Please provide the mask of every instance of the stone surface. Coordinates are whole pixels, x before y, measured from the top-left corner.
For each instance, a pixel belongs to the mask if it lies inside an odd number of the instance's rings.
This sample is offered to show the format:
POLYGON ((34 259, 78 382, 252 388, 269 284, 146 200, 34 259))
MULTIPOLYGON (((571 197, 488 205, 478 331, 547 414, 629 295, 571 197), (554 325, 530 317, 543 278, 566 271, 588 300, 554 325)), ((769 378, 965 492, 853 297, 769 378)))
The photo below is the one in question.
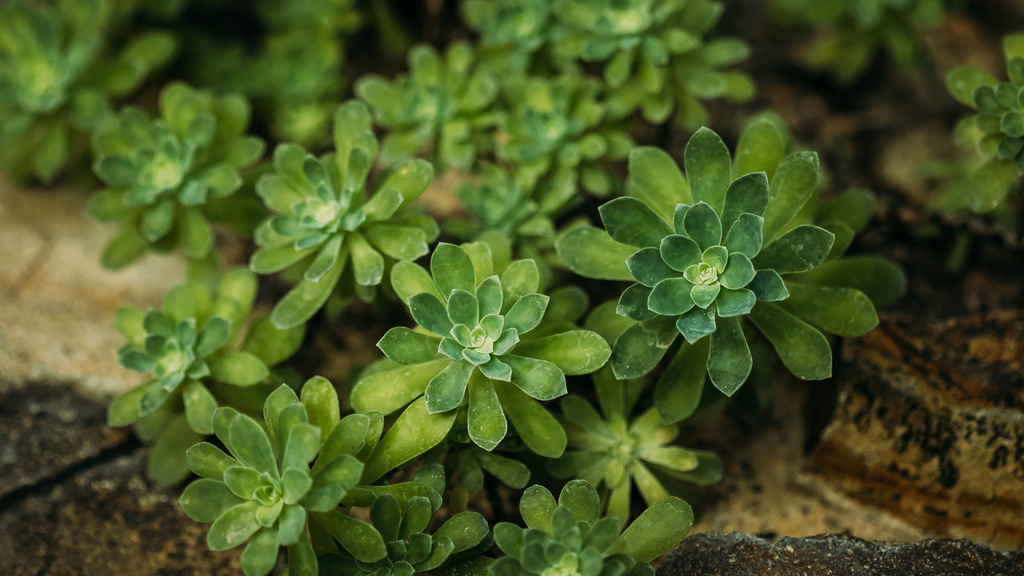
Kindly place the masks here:
POLYGON ((29 383, 0 394, 0 499, 17 490, 57 476, 87 460, 98 458, 117 449, 131 438, 128 429, 112 429, 106 426, 106 405, 71 393, 68 387, 37 383, 29 383))
POLYGON ((113 226, 92 221, 86 215, 87 192, 70 189, 38 190, 16 188, 0 179, 0 380, 11 385, 34 381, 72 382, 91 394, 101 395, 124 390, 138 383, 139 376, 117 366, 115 350, 124 342, 113 326, 113 312, 122 305, 159 306, 166 291, 184 278, 184 266, 179 256, 157 257, 152 255, 124 271, 114 273, 104 269, 98 264, 102 248, 115 230, 113 226))
POLYGON ((141 451, 99 465, 22 499, 0 511, 0 574, 7 576, 213 576, 242 574, 238 563, 242 548, 226 552, 210 552, 205 543, 207 525, 197 523, 187 518, 177 505, 178 491, 161 489, 145 476, 145 455, 141 451))
POLYGON ((970 575, 1013 576, 1024 574, 1024 552, 998 552, 966 540, 925 540, 916 544, 894 545, 831 534, 802 539, 785 537, 773 543, 757 537, 738 534, 706 533, 688 537, 671 552, 658 570, 658 576, 962 576, 970 575))
POLYGON ((877 330, 846 344, 847 361, 839 375, 840 394, 835 418, 824 431, 820 445, 807 463, 807 470, 856 501, 896 514, 934 536, 964 537, 999 548, 1024 548, 1024 365, 1024 312, 1011 312, 930 323, 903 317, 885 317, 877 330))

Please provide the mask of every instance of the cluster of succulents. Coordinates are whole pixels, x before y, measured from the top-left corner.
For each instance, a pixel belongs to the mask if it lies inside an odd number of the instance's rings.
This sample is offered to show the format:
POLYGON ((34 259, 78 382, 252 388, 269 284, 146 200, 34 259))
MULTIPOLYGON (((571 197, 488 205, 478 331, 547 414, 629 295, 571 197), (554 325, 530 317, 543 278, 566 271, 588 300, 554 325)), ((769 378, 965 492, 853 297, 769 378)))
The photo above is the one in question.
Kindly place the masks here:
POLYGON ((814 41, 807 56, 809 66, 829 71, 841 82, 852 82, 861 76, 871 64, 879 49, 885 49, 898 64, 907 67, 919 65, 922 59, 922 43, 919 37, 919 30, 939 25, 945 16, 949 0, 833 0, 825 3, 812 0, 773 0, 772 7, 778 18, 787 23, 797 23, 822 29, 820 35, 814 41))
POLYGON ((1024 33, 1005 36, 1003 43, 1007 68, 1008 82, 1002 82, 987 72, 968 66, 955 67, 947 76, 947 85, 950 93, 960 102, 978 112, 962 118, 955 130, 955 141, 958 146, 975 147, 983 160, 981 164, 966 177, 949 187, 934 203, 938 209, 952 211, 991 212, 1003 203, 1013 186, 1024 173, 1024 33))

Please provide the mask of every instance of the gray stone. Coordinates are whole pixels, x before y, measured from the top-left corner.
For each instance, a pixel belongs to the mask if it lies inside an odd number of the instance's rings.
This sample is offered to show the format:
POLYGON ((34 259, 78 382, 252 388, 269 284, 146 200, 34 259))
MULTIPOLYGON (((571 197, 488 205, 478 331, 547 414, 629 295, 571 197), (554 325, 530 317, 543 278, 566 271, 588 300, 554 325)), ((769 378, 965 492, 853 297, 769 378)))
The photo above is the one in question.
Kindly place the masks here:
POLYGON ((930 539, 914 544, 897 545, 868 541, 844 535, 830 534, 806 538, 783 538, 773 543, 758 537, 734 533, 704 533, 688 537, 670 553, 658 570, 658 576, 968 576, 1018 576, 1024 573, 1024 552, 999 552, 966 540, 930 539))

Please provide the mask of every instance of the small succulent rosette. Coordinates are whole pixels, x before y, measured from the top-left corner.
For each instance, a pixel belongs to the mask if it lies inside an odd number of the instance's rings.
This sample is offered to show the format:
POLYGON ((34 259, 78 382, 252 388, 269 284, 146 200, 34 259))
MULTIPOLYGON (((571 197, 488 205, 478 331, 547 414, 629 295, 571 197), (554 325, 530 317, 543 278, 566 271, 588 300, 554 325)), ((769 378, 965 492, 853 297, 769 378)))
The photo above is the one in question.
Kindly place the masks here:
POLYGON ((105 52, 112 4, 106 0, 56 1, 53 6, 10 2, 0 7, 0 168, 15 176, 32 176, 47 184, 64 169, 72 155, 82 153, 77 139, 89 134, 111 111, 111 99, 133 93, 147 75, 170 58, 175 48, 174 37, 163 33, 141 34, 115 54, 105 52))
POLYGON ((511 107, 500 126, 496 152, 498 158, 526 177, 527 187, 539 186, 551 188, 539 194, 544 201, 563 204, 574 197, 580 187, 596 196, 606 196, 618 190, 618 182, 598 161, 623 161, 634 144, 622 126, 607 124, 606 108, 600 99, 601 87, 599 82, 574 74, 566 74, 554 78, 528 77, 505 88, 504 97, 511 107))
POLYGON ((880 49, 886 49, 892 59, 902 66, 911 67, 921 64, 923 51, 919 30, 937 26, 942 22, 949 4, 948 0, 839 0, 828 2, 812 0, 773 0, 770 6, 777 19, 784 24, 797 24, 814 27, 817 34, 806 55, 807 64, 813 68, 830 72, 842 83, 850 83, 860 77, 869 67, 880 49))
POLYGON ((963 118, 956 127, 954 139, 958 146, 976 147, 984 162, 964 179, 947 189, 932 205, 937 209, 951 211, 991 212, 1003 204, 1014 185, 1024 173, 1024 34, 1015 34, 1004 37, 1004 53, 1007 63, 1008 82, 1002 82, 987 72, 967 66, 956 67, 947 75, 946 82, 950 92, 959 102, 979 112, 963 118))
MULTIPOLYGON (((466 574, 470 576, 485 576, 491 559, 479 556, 493 545, 493 538, 486 520, 477 512, 461 512, 453 515, 432 533, 428 532, 431 521, 440 504, 422 496, 401 501, 391 494, 384 494, 377 498, 370 508, 370 524, 353 519, 337 511, 315 515, 316 521, 333 539, 319 539, 320 545, 328 549, 319 555, 319 567, 322 574, 336 574, 390 576, 409 576, 420 573, 466 574)), ((444 490, 444 475, 440 471, 438 488, 444 490)), ((441 468, 429 465, 420 469, 441 468)))
MULTIPOLYGON (((853 234, 835 254, 836 234, 821 226, 802 222, 801 212, 817 193, 818 161, 814 152, 796 152, 785 156, 786 138, 771 121, 753 122, 744 132, 738 148, 735 175, 728 149, 715 132, 702 128, 690 139, 684 153, 685 178, 672 158, 657 148, 637 148, 630 154, 630 195, 607 203, 600 210, 606 231, 588 227, 576 228, 560 238, 556 249, 567 266, 581 275, 596 278, 637 281, 619 299, 616 313, 634 322, 605 330, 615 337, 610 364, 617 378, 636 378, 651 372, 680 333, 687 343, 679 350, 690 362, 672 362, 657 385, 665 398, 695 390, 686 374, 704 363, 712 383, 729 397, 745 382, 753 364, 743 321, 748 319, 770 342, 788 369, 800 379, 815 380, 831 376, 832 356, 827 333, 847 337, 861 336, 878 324, 875 305, 863 291, 839 285, 827 275, 807 275, 831 258, 841 256, 853 234)), ((662 410, 665 422, 677 422, 688 414, 662 410)), ((864 278, 861 284, 888 281, 884 275, 864 278)))
POLYGON ((212 522, 207 538, 210 549, 216 551, 228 550, 248 541, 240 559, 245 576, 262 576, 269 573, 276 563, 280 546, 288 546, 290 574, 317 574, 316 557, 307 532, 307 513, 334 514, 342 500, 359 484, 364 465, 358 456, 371 450, 380 432, 378 427, 374 436, 367 416, 351 416, 341 421, 337 396, 331 384, 322 378, 314 378, 304 385, 301 399, 285 384, 268 397, 263 409, 264 424, 231 408, 218 408, 213 416, 215 433, 231 455, 204 441, 188 450, 188 462, 191 470, 202 478, 190 484, 180 498, 180 503, 188 517, 200 522, 212 522))
POLYGON ((723 98, 733 101, 745 101, 754 95, 753 81, 743 72, 724 69, 744 61, 751 51, 745 42, 735 39, 704 40, 704 36, 717 22, 723 11, 722 3, 710 0, 597 0, 559 0, 553 4, 559 25, 553 36, 554 53, 560 58, 604 63, 604 78, 610 89, 607 101, 609 116, 620 119, 640 109, 647 120, 661 124, 678 109, 680 123, 691 130, 707 122, 707 114, 700 100, 723 98))
POLYGON ((346 298, 355 294, 366 300, 372 300, 390 262, 416 259, 428 253, 428 245, 439 233, 436 222, 409 205, 424 192, 433 178, 433 169, 429 162, 417 159, 407 161, 384 172, 371 189, 366 182, 378 150, 369 111, 363 103, 354 101, 339 106, 334 115, 334 152, 315 157, 296 144, 279 144, 274 155, 274 172, 261 177, 257 184, 257 192, 273 215, 257 229, 255 239, 259 248, 250 259, 250 269, 259 274, 270 274, 285 271, 299 281, 273 309, 272 321, 282 329, 306 323, 336 292, 346 298))
POLYGON ((232 196, 244 184, 239 170, 252 165, 263 156, 264 144, 260 138, 243 135, 251 117, 248 101, 240 95, 219 96, 178 83, 172 83, 162 90, 159 98, 160 118, 153 119, 140 109, 129 107, 101 122, 91 137, 95 159, 93 170, 108 187, 94 196, 89 205, 90 214, 102 222, 122 222, 122 229, 104 248, 102 260, 107 268, 118 269, 131 264, 151 249, 165 253, 179 246, 187 258, 197 260, 209 259, 214 246, 214 236, 205 205, 232 196))
POLYGON ((266 316, 257 317, 241 338, 243 327, 252 307, 256 289, 256 278, 249 270, 237 269, 224 275, 215 294, 199 283, 187 282, 175 287, 166 295, 162 311, 152 310, 148 312, 129 307, 118 309, 115 317, 116 327, 128 342, 118 351, 118 360, 123 367, 151 375, 150 380, 117 396, 108 409, 108 424, 112 426, 136 425, 137 432, 143 440, 154 444, 149 457, 149 474, 166 486, 179 482, 189 473, 184 451, 214 430, 214 411, 223 404, 256 411, 273 387, 263 384, 270 374, 269 368, 286 360, 296 352, 304 336, 304 327, 281 331, 274 327, 266 316))
MULTIPOLYGON (((564 316, 575 300, 573 293, 564 293, 558 302, 539 292, 540 275, 534 260, 496 261, 489 245, 477 242, 458 246, 441 242, 431 256, 429 271, 414 263, 399 263, 392 271, 392 284, 399 296, 407 303, 418 328, 393 328, 377 343, 389 361, 362 377, 352 391, 351 404, 358 412, 379 411, 387 415, 412 402, 410 409, 449 419, 449 430, 460 411, 467 410, 467 431, 474 444, 491 451, 506 437, 509 420, 526 446, 540 455, 557 458, 565 448, 565 435, 556 418, 540 403, 566 394, 566 375, 588 374, 604 365, 610 352, 607 344, 598 334, 578 328, 564 316)), ((502 250, 508 258, 507 244, 502 250)))
POLYGON ((637 487, 645 503, 650 506, 670 495, 684 497, 683 482, 704 486, 721 481, 723 468, 721 460, 714 452, 686 449, 673 444, 680 434, 678 425, 664 423, 654 406, 633 418, 634 408, 645 383, 642 379, 616 380, 608 367, 593 374, 601 414, 581 396, 569 395, 561 399, 562 414, 568 437, 568 447, 563 457, 548 462, 548 470, 554 477, 583 479, 603 492, 608 515, 629 519, 633 486, 637 487))
POLYGON ((465 0, 462 4, 462 16, 468 26, 479 33, 482 51, 492 58, 501 57, 517 63, 520 71, 528 67, 530 56, 548 42, 553 21, 552 7, 553 3, 549 0, 465 0))
POLYGON ((622 519, 615 516, 602 517, 600 497, 597 491, 585 480, 572 480, 564 486, 557 501, 545 487, 536 484, 525 491, 518 505, 527 529, 502 521, 494 526, 494 540, 505 556, 498 558, 488 569, 493 576, 524 576, 528 574, 577 574, 583 576, 651 576, 655 572, 649 563, 679 543, 692 526, 693 516, 690 506, 678 498, 668 497, 660 500, 646 510, 620 534, 622 519))
POLYGON ((493 141, 493 130, 502 116, 496 105, 499 87, 497 77, 488 70, 475 66, 475 50, 466 42, 454 42, 442 57, 431 47, 419 44, 408 53, 409 73, 390 81, 377 75, 366 75, 358 81, 355 88, 356 94, 373 108, 377 123, 387 130, 380 152, 379 160, 385 167, 425 152, 439 171, 449 166, 462 169, 472 168, 480 150, 489 150, 493 141))

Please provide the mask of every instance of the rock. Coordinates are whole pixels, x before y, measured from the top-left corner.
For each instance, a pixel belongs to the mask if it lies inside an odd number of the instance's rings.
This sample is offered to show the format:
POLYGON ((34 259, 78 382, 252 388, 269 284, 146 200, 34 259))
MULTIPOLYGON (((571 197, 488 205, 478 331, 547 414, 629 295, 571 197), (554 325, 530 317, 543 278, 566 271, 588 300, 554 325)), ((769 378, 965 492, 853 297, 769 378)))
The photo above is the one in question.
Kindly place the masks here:
POLYGON ((161 488, 146 476, 145 453, 126 431, 105 428, 105 404, 76 393, 72 387, 33 384, 0 395, 0 508, 0 575, 9 576, 117 575, 121 576, 241 574, 238 560, 242 549, 217 554, 207 549, 205 535, 208 526, 188 519, 176 503, 181 491, 161 488))
POLYGON ((1024 552, 998 552, 966 540, 929 539, 916 544, 893 545, 834 534, 803 538, 783 538, 773 543, 757 537, 734 533, 705 533, 688 537, 671 552, 658 570, 658 576, 956 576, 972 574, 991 576, 1016 576, 1024 574, 1024 552))
POLYGON ((239 562, 242 547, 226 552, 211 552, 206 547, 206 525, 187 519, 176 502, 180 492, 162 489, 145 476, 145 456, 141 451, 94 467, 55 485, 44 492, 27 497, 0 512, 0 574, 7 576, 64 576, 93 575, 148 576, 156 575, 211 576, 241 574, 239 562))
POLYGON ((965 537, 993 547, 1011 549, 1024 547, 1024 376, 1024 312, 1019 311, 961 318, 943 322, 926 322, 919 318, 885 317, 877 329, 858 339, 846 342, 846 361, 838 373, 840 389, 838 409, 805 469, 853 500, 895 514, 934 536, 965 537))
POLYGON ((73 383, 96 396, 121 391, 140 383, 140 376, 117 366, 116 351, 124 342, 113 326, 113 313, 120 305, 159 306, 167 289, 184 279, 184 265, 180 256, 148 257, 136 265, 117 273, 104 270, 98 261, 103 247, 116 228, 93 221, 86 215, 87 192, 73 189, 36 190, 18 189, 0 179, 0 363, 0 379, 9 384, 44 381, 73 383))
POLYGON ((0 394, 0 499, 17 490, 57 476, 87 461, 119 449, 131 437, 128 429, 112 429, 106 426, 106 405, 72 393, 67 386, 57 386, 41 383, 30 383, 0 394))

